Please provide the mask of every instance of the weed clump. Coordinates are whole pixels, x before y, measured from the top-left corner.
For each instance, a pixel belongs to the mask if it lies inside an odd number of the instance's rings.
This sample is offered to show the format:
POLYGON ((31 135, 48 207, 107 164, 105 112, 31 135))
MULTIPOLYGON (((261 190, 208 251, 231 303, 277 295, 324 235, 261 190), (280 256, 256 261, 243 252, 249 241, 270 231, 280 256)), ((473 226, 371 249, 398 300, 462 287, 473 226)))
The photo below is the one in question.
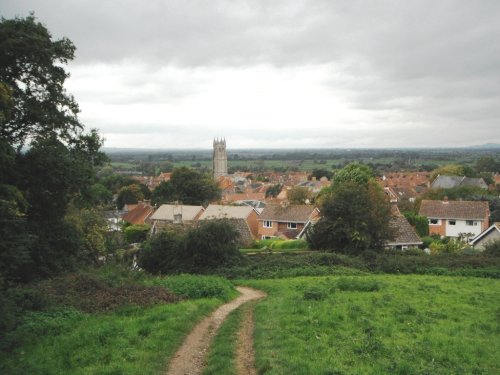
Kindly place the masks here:
POLYGON ((380 290, 382 288, 382 284, 375 280, 363 278, 339 278, 336 283, 334 288, 343 291, 371 292, 380 290))

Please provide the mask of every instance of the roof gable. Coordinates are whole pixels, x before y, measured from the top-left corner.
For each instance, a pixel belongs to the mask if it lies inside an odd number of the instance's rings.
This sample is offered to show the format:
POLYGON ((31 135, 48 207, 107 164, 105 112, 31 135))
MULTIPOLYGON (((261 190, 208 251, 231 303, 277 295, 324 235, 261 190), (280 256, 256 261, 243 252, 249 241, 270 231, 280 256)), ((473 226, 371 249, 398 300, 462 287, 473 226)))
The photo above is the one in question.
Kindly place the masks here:
POLYGON ((489 214, 489 209, 488 202, 480 201, 448 201, 426 200, 422 200, 419 215, 420 215, 432 218, 458 219, 471 220, 484 220, 489 214))
POLYGON ((469 242, 473 245, 474 245, 481 239, 493 231, 496 230, 499 232, 500 232, 500 222, 495 222, 495 223, 478 235, 473 239, 469 242))
POLYGON ((202 206, 177 205, 162 204, 158 209, 151 217, 151 220, 174 221, 174 215, 181 214, 183 221, 188 221, 195 220, 198 215, 204 210, 202 206))
POLYGON ((390 221, 390 225, 394 230, 395 234, 392 240, 388 241, 388 245, 419 245, 423 243, 418 235, 415 230, 404 216, 393 216, 390 221))
POLYGON ((291 205, 285 206, 277 204, 270 204, 265 207, 259 219, 260 220, 272 221, 291 222, 297 222, 306 223, 315 210, 318 210, 314 206, 308 205, 291 205))
POLYGON ((231 219, 246 219, 251 213, 256 211, 252 207, 248 206, 240 206, 218 205, 209 205, 200 217, 200 220, 214 219, 215 218, 220 219, 224 218, 231 219))

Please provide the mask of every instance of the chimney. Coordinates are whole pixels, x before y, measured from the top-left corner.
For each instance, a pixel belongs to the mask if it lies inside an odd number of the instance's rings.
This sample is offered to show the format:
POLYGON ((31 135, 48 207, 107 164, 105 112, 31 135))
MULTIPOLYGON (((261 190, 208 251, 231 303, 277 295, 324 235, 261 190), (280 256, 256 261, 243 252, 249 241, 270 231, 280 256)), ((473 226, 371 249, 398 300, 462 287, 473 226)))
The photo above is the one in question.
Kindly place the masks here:
POLYGON ((443 199, 443 203, 442 201, 443 204, 448 204, 449 203, 448 198, 446 195, 443 199))
POLYGON ((286 208, 288 207, 290 203, 289 202, 288 200, 285 200, 280 203, 281 207, 286 208))

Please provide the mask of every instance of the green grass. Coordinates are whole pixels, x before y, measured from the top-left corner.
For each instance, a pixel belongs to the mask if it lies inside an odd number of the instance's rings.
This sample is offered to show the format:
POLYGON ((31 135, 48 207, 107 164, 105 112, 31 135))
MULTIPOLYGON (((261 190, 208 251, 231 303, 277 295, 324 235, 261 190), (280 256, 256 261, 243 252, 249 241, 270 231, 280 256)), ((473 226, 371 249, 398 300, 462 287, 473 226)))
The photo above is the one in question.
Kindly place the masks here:
MULTIPOLYGON (((221 304, 238 295, 233 285, 225 279, 215 276, 180 275, 162 278, 153 277, 143 273, 112 267, 104 267, 96 270, 89 270, 79 274, 71 274, 32 286, 34 291, 40 290, 53 294, 61 293, 57 286, 71 290, 69 296, 47 303, 38 311, 25 311, 19 320, 16 328, 6 332, 4 337, 0 336, 0 374, 156 374, 166 369, 169 359, 195 324, 221 304), (168 297, 173 295, 165 287, 177 295, 190 300, 161 304, 163 295, 160 291, 166 292, 168 297), (109 312, 110 305, 104 303, 105 309, 101 308, 103 298, 116 299, 115 293, 120 297, 109 312), (138 299, 133 286, 137 286, 144 296, 138 299), (137 301, 142 306, 130 305, 131 301, 137 301), (91 308, 78 310, 83 305, 91 308), (82 300, 90 303, 73 303, 82 300)), ((176 301, 176 296, 167 300, 176 301)), ((31 300, 25 299, 25 304, 31 300)))
POLYGON ((234 288, 234 285, 226 279, 216 276, 207 276, 183 274, 184 275, 161 277, 148 279, 145 283, 147 285, 157 285, 165 287, 176 294, 188 298, 219 298, 222 300, 227 301, 237 296, 238 294, 234 288))
POLYGON ((494 374, 500 373, 500 280, 461 277, 370 275, 371 276, 300 278, 275 280, 254 280, 241 283, 265 290, 269 296, 257 304, 255 313, 256 329, 256 366, 260 374, 494 374))
POLYGON ((129 307, 110 314, 93 315, 80 313, 68 314, 62 317, 60 313, 53 316, 49 313, 35 314, 28 318, 24 326, 20 327, 30 339, 23 346, 11 353, 0 355, 0 373, 13 375, 30 374, 157 374, 166 368, 169 359, 181 343, 185 336, 198 321, 213 310, 222 302, 217 299, 199 299, 199 300, 155 306, 150 308, 129 307))
POLYGON ((235 358, 237 345, 238 333, 243 316, 249 307, 249 304, 246 304, 241 307, 231 312, 215 336, 210 349, 207 360, 207 365, 202 375, 235 374, 235 358))

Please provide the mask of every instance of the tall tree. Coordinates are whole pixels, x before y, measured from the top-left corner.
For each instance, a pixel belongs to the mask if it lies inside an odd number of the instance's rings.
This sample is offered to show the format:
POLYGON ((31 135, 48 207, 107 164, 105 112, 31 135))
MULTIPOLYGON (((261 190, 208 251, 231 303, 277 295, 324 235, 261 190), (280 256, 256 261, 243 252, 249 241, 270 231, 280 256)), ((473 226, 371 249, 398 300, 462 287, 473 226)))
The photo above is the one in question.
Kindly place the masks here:
POLYGON ((191 204, 198 205, 205 204, 220 198, 221 191, 213 177, 207 174, 204 174, 192 169, 186 167, 182 167, 174 170, 171 176, 170 182, 175 193, 175 198, 185 204, 191 204))
POLYGON ((393 234, 389 224, 391 216, 390 205, 383 191, 374 180, 370 178, 371 172, 368 167, 355 164, 347 166, 338 172, 330 189, 322 193, 320 210, 323 216, 309 233, 308 238, 311 248, 320 249, 328 249, 348 253, 357 254, 368 249, 380 249, 393 234))
POLYGON ((8 140, 10 144, 22 145, 30 138, 54 134, 64 139, 70 139, 83 128, 76 115, 79 111, 78 106, 73 97, 65 92, 64 83, 69 74, 65 71, 62 65, 73 59, 75 48, 72 42, 66 38, 54 40, 48 30, 32 15, 25 18, 17 18, 9 20, 2 18, 0 24, 0 92, 2 107, 6 107, 1 117, 0 137, 8 140))

